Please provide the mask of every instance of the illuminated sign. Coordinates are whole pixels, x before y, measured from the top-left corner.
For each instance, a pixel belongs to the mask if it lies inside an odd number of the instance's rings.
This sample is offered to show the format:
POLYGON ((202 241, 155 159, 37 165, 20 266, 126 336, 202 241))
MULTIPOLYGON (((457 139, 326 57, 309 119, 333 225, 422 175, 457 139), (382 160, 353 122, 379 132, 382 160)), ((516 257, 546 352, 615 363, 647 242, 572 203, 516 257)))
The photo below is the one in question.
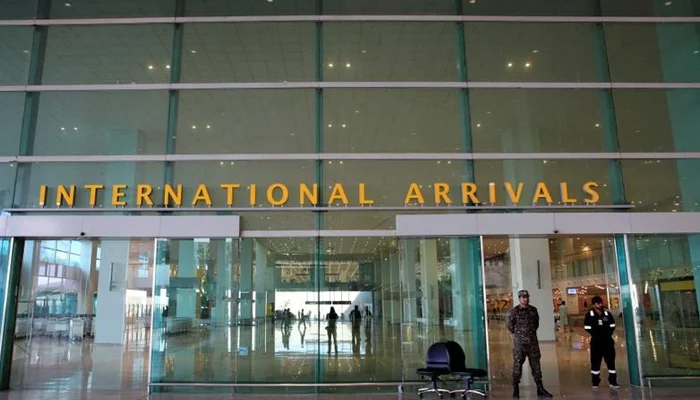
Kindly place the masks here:
MULTIPOLYGON (((39 191, 39 205, 44 207, 51 203, 59 207, 74 207, 79 198, 85 198, 90 207, 102 206, 97 199, 106 195, 113 207, 149 207, 160 205, 167 207, 196 206, 259 206, 265 203, 270 206, 285 206, 293 202, 298 206, 342 205, 372 206, 375 202, 365 183, 360 183, 347 187, 339 182, 329 187, 328 195, 321 198, 318 184, 299 184, 293 187, 296 193, 290 194, 290 185, 278 183, 262 186, 251 184, 246 186, 236 183, 224 183, 217 186, 198 184, 192 195, 184 196, 182 184, 168 184, 156 190, 149 184, 138 184, 134 186, 119 183, 107 188, 104 184, 68 185, 58 185, 54 189, 42 184, 39 191), (212 193, 226 196, 225 204, 212 204, 212 193)), ((597 182, 588 182, 571 191, 567 182, 561 182, 554 192, 543 182, 539 182, 527 191, 524 182, 496 184, 492 182, 483 188, 472 182, 466 182, 456 185, 438 182, 430 184, 428 190, 413 181, 405 188, 403 206, 497 204, 501 199, 513 205, 530 204, 552 204, 556 202, 563 204, 597 204, 600 199, 597 182)))

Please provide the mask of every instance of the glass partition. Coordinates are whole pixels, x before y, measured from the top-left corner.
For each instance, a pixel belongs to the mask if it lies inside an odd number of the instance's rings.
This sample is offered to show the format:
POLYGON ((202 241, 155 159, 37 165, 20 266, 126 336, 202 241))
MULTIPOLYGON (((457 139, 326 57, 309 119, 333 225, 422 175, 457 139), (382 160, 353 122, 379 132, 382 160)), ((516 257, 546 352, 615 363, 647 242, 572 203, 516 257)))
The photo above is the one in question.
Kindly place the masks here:
POLYGON ((639 326, 637 332, 639 342, 642 373, 644 377, 700 375, 700 317, 698 311, 700 307, 700 293, 697 289, 700 267, 700 236, 696 234, 688 235, 635 235, 630 237, 629 246, 633 294, 637 296, 638 305, 637 314, 639 326))
POLYGON ((14 338, 14 345, 10 384, 11 389, 50 389, 64 386, 68 381, 72 390, 142 390, 146 388, 148 351, 151 324, 154 240, 150 239, 93 240, 68 238, 64 239, 26 240, 22 259, 14 338))

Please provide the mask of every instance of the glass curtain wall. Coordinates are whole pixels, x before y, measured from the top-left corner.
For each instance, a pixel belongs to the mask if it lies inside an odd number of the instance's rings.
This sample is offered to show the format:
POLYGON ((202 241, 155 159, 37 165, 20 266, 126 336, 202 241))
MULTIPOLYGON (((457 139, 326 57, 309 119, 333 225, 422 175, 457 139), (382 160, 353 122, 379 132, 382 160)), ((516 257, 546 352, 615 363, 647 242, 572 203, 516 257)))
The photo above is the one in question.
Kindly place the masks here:
MULTIPOLYGON (((293 376, 296 383, 332 383, 393 382, 416 379, 415 369, 423 365, 426 349, 436 341, 455 340, 465 348, 472 366, 486 368, 486 351, 480 247, 479 238, 404 239, 375 237, 324 238, 319 252, 314 238, 219 239, 157 240, 151 380, 155 391, 168 390, 171 383, 222 384, 288 383, 293 376)), ((226 391, 231 389, 223 387, 212 391, 226 391)))

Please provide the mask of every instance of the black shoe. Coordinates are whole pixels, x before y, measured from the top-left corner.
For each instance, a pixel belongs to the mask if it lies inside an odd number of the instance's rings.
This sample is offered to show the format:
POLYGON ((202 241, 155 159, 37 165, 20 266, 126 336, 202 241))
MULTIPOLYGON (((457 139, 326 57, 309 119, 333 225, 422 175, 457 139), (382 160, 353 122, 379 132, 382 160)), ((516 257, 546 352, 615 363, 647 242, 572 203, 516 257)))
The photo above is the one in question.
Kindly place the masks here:
POLYGON ((519 385, 513 385, 513 398, 519 398, 519 385))
POLYGON ((554 396, 551 394, 544 388, 542 383, 537 383, 537 393, 538 397, 552 398, 554 396))

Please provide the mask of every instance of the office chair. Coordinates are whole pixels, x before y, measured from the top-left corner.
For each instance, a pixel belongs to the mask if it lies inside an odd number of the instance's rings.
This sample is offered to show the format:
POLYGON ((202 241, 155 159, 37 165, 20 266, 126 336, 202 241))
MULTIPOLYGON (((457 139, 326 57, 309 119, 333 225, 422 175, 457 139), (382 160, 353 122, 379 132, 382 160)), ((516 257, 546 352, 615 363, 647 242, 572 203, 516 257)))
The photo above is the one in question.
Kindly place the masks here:
POLYGON ((459 381, 457 381, 465 386, 462 389, 451 391, 451 394, 458 393, 460 394, 462 399, 464 399, 470 394, 474 394, 485 398, 487 397, 486 392, 471 388, 474 383, 474 378, 479 378, 488 376, 488 372, 482 369, 466 368, 466 356, 462 347, 457 342, 451 341, 444 343, 449 353, 449 364, 450 373, 459 377, 459 381))
POLYGON ((438 388, 438 381, 445 385, 447 384, 439 377, 451 374, 450 365, 449 352, 445 343, 439 342, 431 345, 427 351, 425 367, 416 370, 417 374, 423 377, 429 377, 430 381, 429 386, 418 389, 419 398, 422 398, 425 393, 436 393, 440 399, 444 394, 451 395, 451 391, 447 389, 438 388))

